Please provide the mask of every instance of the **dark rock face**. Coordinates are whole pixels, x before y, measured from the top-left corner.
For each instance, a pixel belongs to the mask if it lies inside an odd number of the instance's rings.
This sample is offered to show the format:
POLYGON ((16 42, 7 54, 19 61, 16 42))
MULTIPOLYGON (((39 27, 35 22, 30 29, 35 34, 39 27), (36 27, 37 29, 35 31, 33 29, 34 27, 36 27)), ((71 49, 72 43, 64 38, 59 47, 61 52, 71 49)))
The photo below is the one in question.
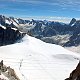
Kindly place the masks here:
POLYGON ((70 23, 69 25, 71 25, 75 23, 77 21, 75 20, 77 19, 73 18, 70 23))
POLYGON ((64 79, 67 80, 80 80, 80 62, 79 62, 75 70, 73 70, 70 74, 69 78, 64 79))
MULTIPOLYGON (((0 15, 0 46, 11 44, 15 43, 16 41, 22 38, 25 34, 26 33, 21 33, 18 29, 13 23, 14 19, 13 17, 8 18, 4 16, 0 15), (7 21, 9 22, 6 22, 7 21)), ((16 21, 16 23, 17 23, 17 22, 16 21)))
POLYGON ((67 27, 69 26, 65 24, 61 24, 58 22, 50 21, 44 22, 46 21, 37 21, 33 20, 32 23, 36 24, 34 28, 32 29, 30 29, 30 31, 33 35, 35 37, 40 37, 41 35, 41 39, 43 37, 48 37, 55 36, 57 34, 65 34, 66 27, 67 27), (37 35, 37 36, 34 35, 38 34, 37 35))
POLYGON ((2 25, 6 25, 5 22, 5 16, 0 15, 0 24, 2 25))
POLYGON ((14 27, 18 28, 13 24, 13 22, 10 24, 6 23, 6 20, 11 21, 11 19, 15 20, 13 19, 15 18, 7 18, 7 17, 0 15, 0 24, 6 27, 11 27, 16 28, 14 27))
POLYGON ((15 29, 8 27, 5 29, 1 27, 0 28, 0 46, 4 45, 13 44, 14 43, 18 40, 22 38, 25 34, 26 33, 20 33, 18 29, 17 31, 16 27, 15 29))

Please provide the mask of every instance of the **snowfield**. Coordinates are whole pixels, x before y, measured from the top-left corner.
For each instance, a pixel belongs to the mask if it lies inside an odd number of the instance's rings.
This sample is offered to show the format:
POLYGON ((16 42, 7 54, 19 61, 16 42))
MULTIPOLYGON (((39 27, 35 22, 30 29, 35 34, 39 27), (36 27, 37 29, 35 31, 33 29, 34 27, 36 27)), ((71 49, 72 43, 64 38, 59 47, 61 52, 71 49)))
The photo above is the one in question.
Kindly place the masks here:
POLYGON ((22 39, 23 40, 19 43, 17 43, 5 46, 0 47, 0 60, 3 60, 5 65, 9 66, 14 69, 16 73, 20 79, 21 80, 63 80, 68 77, 69 77, 70 72, 76 67, 79 61, 80 57, 80 55, 67 50, 62 47, 58 45, 46 43, 33 37, 31 37, 27 35, 22 39))

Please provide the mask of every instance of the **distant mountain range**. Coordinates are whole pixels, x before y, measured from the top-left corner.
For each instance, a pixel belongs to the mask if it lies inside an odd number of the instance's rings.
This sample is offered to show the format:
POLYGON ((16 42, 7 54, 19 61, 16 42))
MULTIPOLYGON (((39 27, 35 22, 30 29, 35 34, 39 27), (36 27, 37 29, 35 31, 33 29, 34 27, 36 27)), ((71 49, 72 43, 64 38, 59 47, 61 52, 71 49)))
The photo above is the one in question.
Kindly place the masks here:
MULTIPOLYGON (((75 18, 72 19, 69 24, 64 23, 60 22, 51 21, 43 20, 44 21, 40 20, 33 20, 35 19, 30 20, 26 20, 19 18, 10 17, 6 17, 2 15, 0 15, 0 24, 1 28, 3 26, 7 28, 15 28, 20 31, 24 32, 28 34, 44 41, 48 43, 53 43, 54 45, 54 43, 65 47, 76 46, 80 45, 80 20, 76 20, 75 18)), ((2 34, 1 31, 0 34, 2 34)))

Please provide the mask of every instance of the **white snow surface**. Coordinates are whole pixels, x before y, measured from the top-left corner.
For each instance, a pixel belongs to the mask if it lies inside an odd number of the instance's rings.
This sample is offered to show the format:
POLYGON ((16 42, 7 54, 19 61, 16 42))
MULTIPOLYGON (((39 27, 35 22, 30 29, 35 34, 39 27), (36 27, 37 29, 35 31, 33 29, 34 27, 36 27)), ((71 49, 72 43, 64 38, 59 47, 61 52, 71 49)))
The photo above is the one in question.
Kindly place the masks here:
POLYGON ((5 22, 6 23, 10 25, 12 22, 6 19, 5 22))
POLYGON ((6 27, 1 25, 0 23, 0 27, 3 27, 1 28, 6 29, 6 27))
POLYGON ((46 43, 33 37, 31 37, 27 35, 22 39, 23 40, 19 43, 17 43, 5 46, 0 47, 0 60, 4 59, 3 60, 5 65, 9 66, 14 69, 16 73, 20 79, 21 80, 63 80, 68 77, 69 77, 69 75, 73 69, 75 69, 79 61, 78 59, 80 59, 80 55, 67 50, 60 46, 53 44, 46 43))

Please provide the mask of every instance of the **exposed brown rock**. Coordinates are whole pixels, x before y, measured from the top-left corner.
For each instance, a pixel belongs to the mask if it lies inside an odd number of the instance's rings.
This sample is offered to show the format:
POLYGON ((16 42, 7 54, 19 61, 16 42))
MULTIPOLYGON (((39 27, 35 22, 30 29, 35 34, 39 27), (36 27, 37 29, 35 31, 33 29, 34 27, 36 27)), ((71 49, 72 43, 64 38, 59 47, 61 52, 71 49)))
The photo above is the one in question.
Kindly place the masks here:
POLYGON ((80 62, 79 62, 76 68, 76 69, 73 70, 70 74, 69 78, 64 79, 67 80, 80 80, 80 62))
MULTIPOLYGON (((0 63, 0 76, 2 74, 10 80, 20 80, 16 73, 14 69, 12 69, 9 65, 7 68, 7 66, 3 64, 3 59, 0 63)), ((1 79, 0 77, 0 80, 7 80, 5 79, 1 79)))

